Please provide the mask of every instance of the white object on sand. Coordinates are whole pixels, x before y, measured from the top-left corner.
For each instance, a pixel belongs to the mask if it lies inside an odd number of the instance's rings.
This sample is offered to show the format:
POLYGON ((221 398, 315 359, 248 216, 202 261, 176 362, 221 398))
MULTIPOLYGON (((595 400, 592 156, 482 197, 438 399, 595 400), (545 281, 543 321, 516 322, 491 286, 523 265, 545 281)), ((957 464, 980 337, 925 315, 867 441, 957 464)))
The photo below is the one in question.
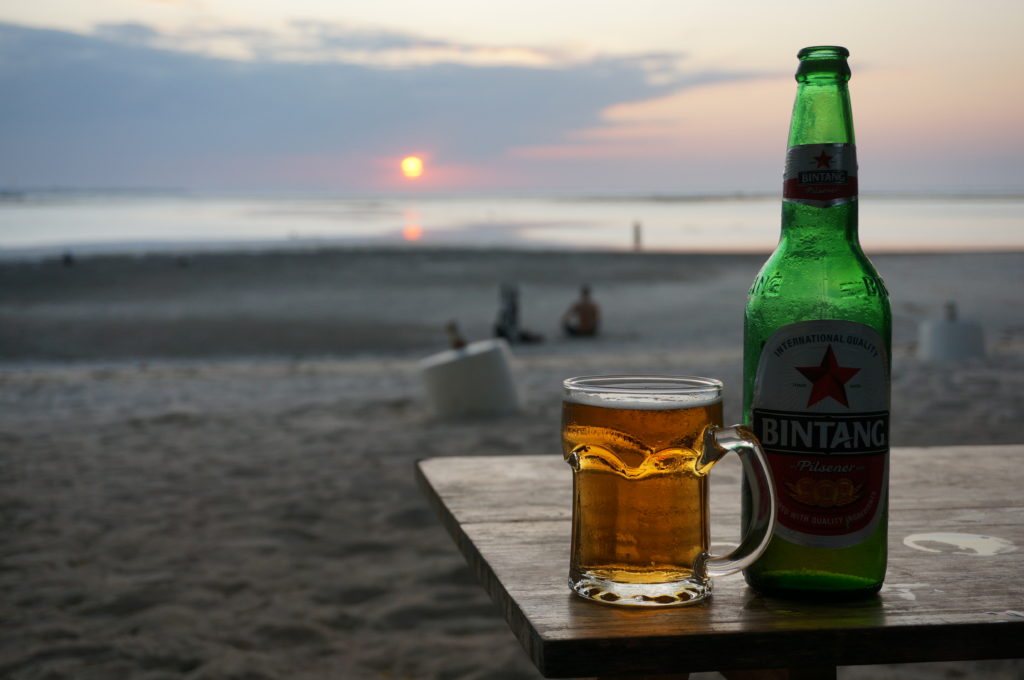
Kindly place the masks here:
POLYGON ((462 349, 448 350, 428 357, 420 361, 420 367, 429 401, 436 415, 443 418, 476 415, 496 416, 517 412, 520 408, 520 400, 511 372, 508 359, 510 353, 507 342, 502 339, 490 339, 471 343, 462 349))

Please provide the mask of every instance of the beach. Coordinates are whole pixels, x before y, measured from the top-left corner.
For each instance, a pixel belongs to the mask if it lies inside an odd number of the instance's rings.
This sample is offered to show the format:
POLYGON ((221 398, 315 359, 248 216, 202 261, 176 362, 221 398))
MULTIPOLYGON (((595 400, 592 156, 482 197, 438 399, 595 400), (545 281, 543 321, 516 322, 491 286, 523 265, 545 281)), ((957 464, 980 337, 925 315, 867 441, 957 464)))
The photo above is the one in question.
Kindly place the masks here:
MULTIPOLYGON (((414 480, 415 460, 444 455, 559 454, 560 380, 573 375, 635 372, 714 376, 725 380, 726 420, 740 419, 743 303, 764 256, 461 249, 303 249, 0 262, 0 530, 4 534, 0 573, 0 678, 266 679, 345 678, 511 679, 540 677, 449 538, 414 480), (545 341, 512 347, 512 373, 525 403, 521 413, 501 418, 441 420, 433 415, 424 395, 419 361, 448 347, 444 324, 455 320, 467 341, 491 337, 502 283, 519 286, 521 324, 545 341), (560 337, 558 320, 585 282, 591 286, 603 318, 601 337, 576 341, 560 337)), ((892 444, 896 446, 1021 443, 1024 414, 1024 252, 959 254, 886 254, 872 258, 890 290, 894 312, 892 444), (917 333, 922 322, 942 319, 949 302, 983 330, 987 356, 934 362, 921 357, 917 333)), ((839 678, 1024 678, 1024 661, 994 661, 841 668, 839 678)))

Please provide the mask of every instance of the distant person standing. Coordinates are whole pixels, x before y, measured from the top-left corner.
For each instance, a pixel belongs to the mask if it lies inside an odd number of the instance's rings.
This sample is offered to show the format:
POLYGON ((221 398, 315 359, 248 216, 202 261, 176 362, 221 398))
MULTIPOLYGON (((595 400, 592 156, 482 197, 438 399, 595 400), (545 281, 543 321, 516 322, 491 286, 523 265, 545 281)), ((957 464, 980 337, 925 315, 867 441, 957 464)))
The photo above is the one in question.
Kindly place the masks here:
POLYGON ((571 305, 562 317, 563 328, 566 334, 571 337, 594 337, 598 332, 600 317, 600 311, 598 306, 591 298, 591 292, 589 286, 585 285, 581 288, 579 299, 571 305))

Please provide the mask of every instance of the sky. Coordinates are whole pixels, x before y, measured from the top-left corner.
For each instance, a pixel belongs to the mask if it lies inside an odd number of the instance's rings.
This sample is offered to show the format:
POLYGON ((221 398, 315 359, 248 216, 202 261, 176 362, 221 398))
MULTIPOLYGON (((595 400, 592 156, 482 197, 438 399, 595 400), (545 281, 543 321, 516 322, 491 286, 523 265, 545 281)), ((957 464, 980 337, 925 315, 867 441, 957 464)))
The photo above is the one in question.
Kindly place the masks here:
POLYGON ((796 51, 810 44, 841 44, 851 49, 851 84, 862 192, 1024 193, 1024 4, 1018 0, 806 2, 635 0, 626 2, 415 0, 89 0, 0 0, 0 188, 176 188, 211 191, 308 191, 344 194, 681 194, 778 192, 795 84, 796 51), (423 159, 423 172, 414 178, 402 176, 400 160, 413 154, 423 159))

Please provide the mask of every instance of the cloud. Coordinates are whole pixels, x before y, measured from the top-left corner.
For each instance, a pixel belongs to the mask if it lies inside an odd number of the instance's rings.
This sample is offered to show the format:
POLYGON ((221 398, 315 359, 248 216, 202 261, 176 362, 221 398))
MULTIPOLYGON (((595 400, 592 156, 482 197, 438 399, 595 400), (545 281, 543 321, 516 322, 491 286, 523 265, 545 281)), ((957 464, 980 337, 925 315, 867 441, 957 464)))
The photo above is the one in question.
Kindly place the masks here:
MULTIPOLYGON (((601 112, 616 104, 653 98, 707 80, 735 78, 735 73, 669 77, 677 58, 665 54, 566 60, 550 54, 544 67, 507 63, 481 65, 444 61, 399 66, 328 59, 305 61, 273 58, 275 37, 260 32, 219 30, 217 36, 236 35, 264 56, 257 60, 228 59, 165 48, 169 36, 142 24, 105 25, 89 36, 0 24, 0 151, 0 185, 36 185, 238 187, 294 179, 298 186, 359 190, 381 186, 374 161, 419 150, 468 174, 476 167, 495 169, 513 148, 556 144, 601 122, 601 112), (303 172, 302 158, 321 170, 303 172)), ((471 51, 479 49, 389 33, 355 32, 314 24, 299 25, 315 49, 329 49, 339 44, 377 54, 409 49, 471 51)))
POLYGON ((291 22, 276 30, 212 24, 193 25, 161 30, 135 23, 109 23, 96 25, 92 35, 115 42, 244 61, 316 63, 343 63, 390 67, 437 64, 544 66, 567 63, 572 59, 561 51, 511 46, 480 46, 433 39, 401 32, 357 27, 337 23, 305 20, 291 22))
POLYGON ((138 23, 104 23, 95 27, 94 32, 96 36, 119 42, 134 44, 154 44, 161 36, 160 32, 147 25, 138 23))

